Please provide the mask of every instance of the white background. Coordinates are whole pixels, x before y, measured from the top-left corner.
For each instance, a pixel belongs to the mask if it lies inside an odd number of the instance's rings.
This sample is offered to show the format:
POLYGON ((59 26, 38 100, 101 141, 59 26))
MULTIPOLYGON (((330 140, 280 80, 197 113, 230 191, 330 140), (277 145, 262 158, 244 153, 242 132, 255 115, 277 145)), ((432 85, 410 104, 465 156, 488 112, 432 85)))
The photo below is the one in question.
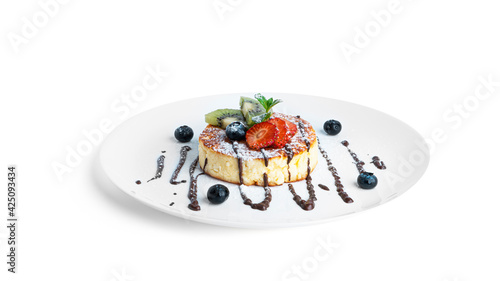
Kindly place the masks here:
MULTIPOLYGON (((500 82, 499 4, 495 1, 457 1, 401 0, 396 13, 377 31, 373 14, 387 9, 390 1, 249 1, 221 1, 234 5, 220 17, 211 1, 74 1, 58 5, 44 26, 23 37, 24 18, 33 23, 33 17, 44 11, 37 1, 1 1, 0 10, 1 167, 16 163, 19 171, 19 259, 17 276, 7 273, 5 264, 0 267, 2 280, 259 280, 300 280, 299 275, 287 274, 295 266, 308 271, 306 280, 498 280, 500 255, 498 159, 500 87, 495 85, 490 96, 479 100, 473 96, 482 76, 500 82), (138 204, 102 179, 95 168, 98 145, 59 181, 52 167, 55 162, 65 164, 68 148, 74 148, 85 138, 83 131, 96 130, 102 120, 110 119, 115 126, 134 115, 160 105, 188 98, 226 93, 259 91, 297 93, 330 97, 361 104, 386 112, 406 122, 428 139, 436 130, 446 137, 434 149, 429 170, 419 183, 401 197, 385 205, 350 218, 322 225, 288 229, 250 230, 225 228, 183 221, 138 204), (147 74, 148 65, 171 73, 127 114, 112 109, 113 103, 120 103, 147 74), (340 47, 343 42, 355 46, 356 28, 363 29, 373 27, 370 41, 348 60, 340 47), (311 264, 318 241, 330 239, 340 246, 311 270, 311 264), (11 43, 15 36, 25 38, 19 45, 11 43), (465 101, 466 108, 462 115, 455 113, 465 101), (453 121, 443 119, 443 113, 455 117, 453 121)), ((7 229, 0 228, 1 255, 5 258, 7 229)), ((2 188, 0 198, 2 214, 6 214, 6 188, 2 188)))

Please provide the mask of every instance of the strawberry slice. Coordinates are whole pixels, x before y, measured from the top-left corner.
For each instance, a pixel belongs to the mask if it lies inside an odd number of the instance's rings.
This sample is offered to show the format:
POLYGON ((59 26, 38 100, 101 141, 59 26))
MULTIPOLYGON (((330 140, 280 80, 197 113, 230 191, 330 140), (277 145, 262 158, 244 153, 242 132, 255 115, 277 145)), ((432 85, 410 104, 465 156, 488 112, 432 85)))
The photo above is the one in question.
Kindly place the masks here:
POLYGON ((277 134, 276 139, 273 146, 275 148, 283 148, 288 141, 289 139, 287 136, 288 133, 286 121, 280 118, 273 118, 267 121, 268 122, 276 126, 277 134))
POLYGON ((287 139, 288 137, 287 143, 297 132, 297 126, 293 123, 285 119, 284 121, 285 121, 287 129, 287 139))
POLYGON ((246 139, 248 146, 252 149, 259 149, 267 147, 273 145, 276 139, 277 135, 277 131, 276 126, 269 122, 263 122, 255 125, 250 128, 246 133, 246 139))

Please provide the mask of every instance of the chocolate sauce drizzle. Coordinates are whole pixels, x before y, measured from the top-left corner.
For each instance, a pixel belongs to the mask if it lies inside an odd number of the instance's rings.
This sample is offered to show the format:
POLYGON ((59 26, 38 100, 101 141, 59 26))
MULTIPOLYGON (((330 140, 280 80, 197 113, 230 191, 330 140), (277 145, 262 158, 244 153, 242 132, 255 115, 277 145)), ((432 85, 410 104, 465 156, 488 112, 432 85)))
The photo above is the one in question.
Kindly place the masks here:
POLYGON ((187 154, 191 149, 192 148, 188 146, 184 146, 181 148, 180 155, 180 159, 178 164, 175 170, 172 175, 171 179, 170 180, 170 184, 177 185, 181 183, 185 183, 186 181, 187 180, 176 181, 177 178, 179 173, 183 166, 186 160, 187 154))
POLYGON ((381 160, 378 156, 375 156, 371 159, 374 161, 370 162, 376 166, 376 168, 377 168, 381 170, 385 170, 386 168, 385 163, 382 161, 381 160))
POLYGON ((307 174, 306 181, 308 192, 309 190, 310 198, 314 201, 318 200, 317 199, 315 195, 314 189, 314 185, 312 183, 312 179, 310 175, 311 170, 310 165, 310 158, 308 158, 307 169, 307 174))
POLYGON ((302 136, 307 148, 307 152, 311 151, 310 150, 310 143, 309 139, 305 137, 305 130, 303 122, 300 120, 300 116, 298 115, 297 114, 297 118, 299 118, 298 126, 302 136))
MULTIPOLYGON (((243 160, 239 152, 239 145, 237 141, 233 141, 232 145, 237 157, 239 173, 239 180, 240 184, 239 189, 244 204, 249 206, 253 209, 264 211, 268 209, 272 200, 272 196, 267 173, 263 174, 265 197, 263 201, 259 203, 253 203, 242 190, 243 180, 242 172, 243 166, 243 160)), ((307 200, 303 200, 296 192, 294 186, 290 183, 288 184, 289 190, 293 195, 293 199, 303 210, 308 211, 313 210, 317 199, 312 182, 310 162, 310 158, 308 156, 306 183, 309 196, 307 200)), ((190 202, 187 207, 194 211, 199 211, 201 208, 197 199, 197 180, 200 175, 205 175, 205 169, 209 160, 206 157, 201 173, 195 176, 194 174, 200 158, 196 158, 191 164, 189 169, 190 183, 188 195, 190 202)), ((353 199, 345 192, 336 168, 333 165, 327 153, 321 146, 318 137, 317 141, 319 150, 327 162, 328 168, 335 180, 335 184, 338 194, 345 203, 354 203, 353 199)), ((186 160, 188 151, 193 150, 188 146, 182 146, 180 153, 180 160, 170 179, 170 183, 174 185, 187 182, 186 180, 176 181, 177 178, 186 160)), ((345 140, 341 142, 348 150, 355 162, 357 168, 360 173, 366 172, 364 168, 365 163, 358 158, 357 154, 352 151, 349 147, 349 142, 345 140)), ((146 182, 161 178, 164 167, 165 156, 161 155, 157 160, 157 165, 156 176, 146 182)), ((289 165, 294 156, 293 150, 289 144, 285 144, 284 151, 287 156, 287 163, 288 167, 289 181, 291 180, 290 167, 289 165)), ((311 145, 309 140, 305 135, 305 128, 303 123, 299 119, 298 128, 309 153, 311 145)), ((387 169, 384 162, 380 160, 379 156, 374 156, 371 163, 381 170, 387 169)), ((269 161, 264 149, 260 149, 267 168, 269 161)), ((321 184, 317 184, 320 188, 326 191, 330 190, 328 186, 321 184)), ((141 184, 141 180, 137 180, 136 184, 141 184)), ((171 202, 169 206, 173 206, 175 202, 171 202)), ((301 118, 298 114, 296 118, 301 118)))
POLYGON ((267 167, 268 167, 269 160, 266 154, 265 155, 265 151, 264 148, 260 148, 262 149, 260 150, 263 156, 266 168, 267 167))
POLYGON ((239 142, 235 141, 233 143, 233 149, 237 156, 238 163, 239 175, 239 180, 240 184, 243 184, 243 178, 242 173, 243 165, 243 161, 240 154, 239 155, 238 148, 238 143, 239 142))
MULTIPOLYGON (((343 184, 341 183, 341 179, 336 168, 333 165, 327 153, 321 146, 318 137, 318 147, 320 152, 326 161, 327 163, 328 169, 331 173, 335 180, 336 192, 337 190, 338 194, 342 199, 345 203, 352 203, 355 201, 344 191, 343 187, 344 188, 343 184)), ((326 190, 329 190, 329 188, 325 186, 324 185, 320 185, 321 188, 325 189, 324 187, 326 187, 326 190)))
POLYGON ((315 196, 313 186, 308 186, 309 197, 307 201, 302 199, 295 191, 295 190, 292 184, 288 184, 289 190, 292 194, 293 195, 293 199, 303 210, 308 211, 313 210, 315 206, 314 200, 315 196))
POLYGON ((201 209, 197 200, 197 180, 199 176, 205 174, 204 172, 198 174, 195 178, 194 173, 196 168, 199 160, 196 158, 191 165, 189 170, 190 180, 190 185, 188 195, 189 201, 190 199, 190 205, 189 203, 188 208, 194 211, 198 211, 201 209))
POLYGON ((245 205, 249 205, 252 209, 256 209, 262 211, 264 211, 268 209, 272 198, 271 190, 268 186, 268 177, 266 173, 264 173, 264 182, 265 198, 262 202, 258 203, 253 203, 251 199, 250 200, 242 190, 241 185, 239 187, 241 196, 243 200, 245 205))
POLYGON ((159 178, 163 175, 162 174, 164 167, 164 161, 165 157, 166 156, 162 155, 157 159, 157 169, 155 177, 154 177, 147 181, 148 182, 159 178))
MULTIPOLYGON (((306 182, 309 195, 308 200, 304 200, 296 193, 294 188, 292 184, 288 184, 289 190, 293 195, 293 199, 303 210, 308 211, 313 210, 315 206, 314 200, 315 202, 317 199, 315 195, 314 186, 312 183, 312 179, 310 175, 311 170, 310 163, 310 159, 308 156, 306 182)), ((299 119, 299 129, 308 152, 310 151, 310 141, 306 138, 305 134, 304 125, 299 119)), ((288 160, 288 165, 291 160, 290 155, 293 159, 293 152, 288 146, 288 152, 286 147, 285 150, 287 154, 288 160)), ((290 177, 290 171, 289 173, 289 179, 290 177)), ((300 118, 298 115, 297 118, 300 118)))
POLYGON ((306 200, 302 200, 302 198, 296 193, 294 188, 292 184, 288 184, 289 190, 292 194, 293 195, 293 199, 303 210, 308 211, 313 210, 315 207, 315 203, 313 202, 317 200, 314 189, 314 185, 312 183, 312 179, 310 175, 310 159, 308 159, 308 173, 306 179, 307 189, 309 194, 309 198, 306 200))
MULTIPOLYGON (((241 156, 238 151, 238 142, 234 141, 233 144, 233 149, 237 156, 238 161, 239 177, 240 185, 239 187, 240 193, 245 205, 249 205, 253 209, 264 211, 268 208, 272 199, 271 191, 268 185, 268 176, 266 172, 263 175, 264 182, 265 198, 262 202, 258 203, 253 203, 245 194, 240 187, 243 183, 242 170, 243 165, 241 156)), ((264 156, 266 168, 268 164, 268 160, 263 150, 261 150, 264 156)))
POLYGON ((355 164, 360 174, 366 172, 364 168, 365 163, 358 158, 357 154, 352 151, 349 147, 349 142, 346 140, 345 140, 341 142, 348 150, 355 162, 355 164))
POLYGON ((294 156, 294 154, 293 150, 290 145, 291 144, 287 143, 284 150, 287 156, 287 164, 289 164, 294 156))
POLYGON ((289 165, 294 156, 294 154, 293 150, 290 145, 290 144, 287 143, 285 146, 284 150, 287 156, 288 176, 289 175, 288 181, 292 181, 291 180, 290 166, 289 165))

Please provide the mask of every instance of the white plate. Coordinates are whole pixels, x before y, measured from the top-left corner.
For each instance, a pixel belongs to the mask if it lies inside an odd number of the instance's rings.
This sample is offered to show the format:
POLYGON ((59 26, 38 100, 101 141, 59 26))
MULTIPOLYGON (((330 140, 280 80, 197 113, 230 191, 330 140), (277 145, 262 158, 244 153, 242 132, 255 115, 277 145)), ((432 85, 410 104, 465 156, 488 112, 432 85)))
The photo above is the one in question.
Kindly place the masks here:
MULTIPOLYGON (((366 107, 333 99, 291 94, 263 93, 266 97, 282 98, 285 102, 275 107, 275 111, 300 116, 311 123, 315 129, 323 147, 328 153, 341 178, 346 191, 355 202, 351 204, 344 203, 335 190, 333 178, 327 167, 326 162, 321 156, 317 167, 311 174, 317 197, 316 208, 311 211, 304 211, 294 202, 287 186, 272 187, 272 201, 267 211, 257 211, 243 204, 237 185, 224 183, 230 189, 230 196, 226 202, 220 205, 210 204, 206 198, 206 192, 210 186, 221 181, 201 175, 198 182, 198 198, 201 208, 198 212, 188 209, 189 167, 197 156, 198 136, 205 126, 204 113, 221 108, 238 108, 239 94, 213 96, 193 99, 165 105, 140 114, 123 123, 110 134, 103 144, 100 153, 101 164, 106 174, 121 190, 143 203, 172 215, 199 222, 234 227, 287 227, 327 222, 339 217, 363 211, 382 204, 401 195, 417 182, 425 172, 429 161, 429 152, 422 137, 408 125, 388 115, 366 107), (188 153, 187 160, 177 179, 188 181, 179 185, 170 185, 169 180, 179 160, 180 148, 185 145, 175 140, 173 133, 176 127, 187 124, 195 131, 195 137, 187 144, 194 149, 188 153), (351 149, 366 163, 365 169, 374 173, 379 179, 379 185, 373 190, 361 190, 356 183, 358 172, 351 156, 342 144, 342 140, 349 140, 351 149), (342 122, 343 130, 338 136, 327 136, 323 130, 323 123, 329 119, 336 119, 342 122), (166 156, 163 177, 147 183, 156 173, 156 160, 162 154, 166 156), (372 156, 378 156, 386 163, 387 170, 378 170, 371 162, 372 156), (331 191, 325 191, 318 187, 320 183, 327 185, 331 191), (142 184, 136 185, 136 180, 141 180, 142 184)), ((248 196, 256 203, 264 199, 264 190, 260 187, 243 187, 248 196)), ((303 180, 294 184, 297 193, 304 198, 309 197, 303 180)), ((197 173, 202 171, 197 167, 197 173)), ((248 96, 253 94, 240 94, 248 96)))

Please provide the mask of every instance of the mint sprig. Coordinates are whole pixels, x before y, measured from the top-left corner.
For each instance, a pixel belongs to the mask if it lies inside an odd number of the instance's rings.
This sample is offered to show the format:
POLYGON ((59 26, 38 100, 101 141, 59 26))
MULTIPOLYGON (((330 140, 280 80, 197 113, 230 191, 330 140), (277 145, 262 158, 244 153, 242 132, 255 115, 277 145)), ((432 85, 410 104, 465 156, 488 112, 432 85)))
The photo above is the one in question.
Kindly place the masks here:
POLYGON ((259 93, 254 96, 264 108, 267 112, 264 114, 253 117, 252 120, 256 123, 260 123, 269 120, 272 115, 272 107, 283 101, 279 99, 273 99, 272 97, 268 99, 267 99, 261 94, 259 93))
POLYGON ((254 96, 264 108, 266 111, 266 113, 271 111, 272 107, 273 107, 279 103, 280 103, 283 101, 279 99, 274 100, 272 97, 268 99, 267 99, 261 94, 259 93, 254 96))

